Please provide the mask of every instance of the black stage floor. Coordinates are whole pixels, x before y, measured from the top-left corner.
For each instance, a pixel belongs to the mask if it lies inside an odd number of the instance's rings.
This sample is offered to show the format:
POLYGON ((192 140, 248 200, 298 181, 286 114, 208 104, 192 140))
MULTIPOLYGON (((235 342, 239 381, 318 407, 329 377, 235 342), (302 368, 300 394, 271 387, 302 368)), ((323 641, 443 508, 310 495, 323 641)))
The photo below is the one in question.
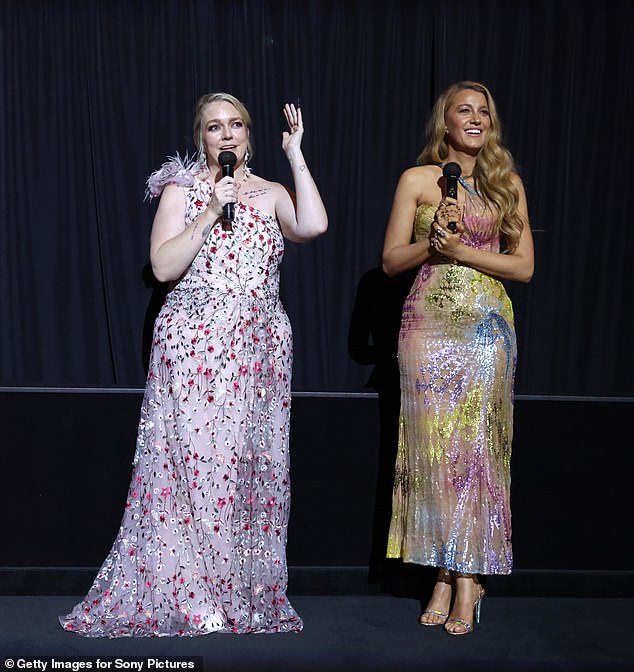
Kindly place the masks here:
POLYGON ((597 671, 634 671, 634 599, 602 598, 562 598, 486 597, 482 603, 482 622, 469 636, 451 637, 440 628, 424 628, 416 623, 421 609, 418 600, 385 595, 335 596, 290 595, 292 602, 304 620, 304 631, 298 634, 252 635, 209 635, 199 638, 87 639, 62 631, 56 615, 68 612, 81 597, 66 596, 0 596, 0 652, 4 669, 12 669, 5 659, 12 659, 16 670, 24 669, 21 658, 53 656, 60 657, 98 656, 105 657, 140 657, 202 656, 205 670, 224 670, 228 672, 299 671, 387 671, 391 672, 424 670, 460 672, 474 670, 508 672, 536 670, 597 671))

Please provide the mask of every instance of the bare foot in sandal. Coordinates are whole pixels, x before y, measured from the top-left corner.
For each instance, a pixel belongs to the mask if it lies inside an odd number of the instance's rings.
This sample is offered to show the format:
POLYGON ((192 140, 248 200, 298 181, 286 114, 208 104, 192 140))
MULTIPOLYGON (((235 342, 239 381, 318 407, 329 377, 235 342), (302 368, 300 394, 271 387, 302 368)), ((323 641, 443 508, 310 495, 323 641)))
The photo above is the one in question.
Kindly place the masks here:
POLYGON ((420 617, 419 624, 426 626, 432 626, 443 625, 447 620, 452 598, 452 578, 449 571, 444 568, 439 568, 437 579, 429 602, 425 610, 420 617))

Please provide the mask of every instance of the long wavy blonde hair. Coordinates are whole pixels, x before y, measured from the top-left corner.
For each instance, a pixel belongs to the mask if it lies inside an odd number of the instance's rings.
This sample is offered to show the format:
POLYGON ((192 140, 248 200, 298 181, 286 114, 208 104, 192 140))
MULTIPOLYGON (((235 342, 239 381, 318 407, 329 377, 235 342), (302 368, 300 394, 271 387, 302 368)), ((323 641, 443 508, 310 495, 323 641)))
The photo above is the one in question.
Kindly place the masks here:
POLYGON ((206 94, 200 97, 196 103, 193 126, 193 139, 198 151, 199 160, 205 157, 203 141, 203 130, 202 126, 204 109, 210 104, 222 102, 227 102, 235 107, 249 132, 249 136, 247 142, 247 148, 250 156, 253 156, 253 147, 251 137, 252 120, 249 112, 246 107, 242 102, 232 95, 224 92, 216 92, 206 94))
POLYGON ((417 160, 417 165, 438 164, 444 163, 448 155, 449 147, 446 135, 446 115, 457 93, 466 89, 471 89, 484 95, 489 111, 491 124, 485 143, 477 155, 473 175, 475 187, 488 203, 496 208, 498 215, 498 229, 511 252, 517 247, 524 224, 518 211, 519 195, 512 181, 515 167, 512 155, 502 144, 501 124, 492 95, 484 85, 471 81, 461 81, 450 86, 440 95, 435 104, 426 129, 426 144, 417 160))

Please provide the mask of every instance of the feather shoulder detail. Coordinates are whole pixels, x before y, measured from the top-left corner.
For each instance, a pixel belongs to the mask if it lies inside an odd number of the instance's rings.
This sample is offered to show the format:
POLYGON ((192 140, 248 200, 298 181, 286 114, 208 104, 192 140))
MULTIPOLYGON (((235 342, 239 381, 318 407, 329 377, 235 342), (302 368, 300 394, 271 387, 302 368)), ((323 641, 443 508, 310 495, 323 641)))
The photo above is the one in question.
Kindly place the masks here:
POLYGON ((174 184, 178 186, 191 187, 194 183, 194 178, 201 172, 202 168, 199 162, 187 155, 181 157, 177 152, 176 155, 168 158, 159 169, 153 172, 147 179, 145 195, 145 200, 159 197, 167 184, 174 184))

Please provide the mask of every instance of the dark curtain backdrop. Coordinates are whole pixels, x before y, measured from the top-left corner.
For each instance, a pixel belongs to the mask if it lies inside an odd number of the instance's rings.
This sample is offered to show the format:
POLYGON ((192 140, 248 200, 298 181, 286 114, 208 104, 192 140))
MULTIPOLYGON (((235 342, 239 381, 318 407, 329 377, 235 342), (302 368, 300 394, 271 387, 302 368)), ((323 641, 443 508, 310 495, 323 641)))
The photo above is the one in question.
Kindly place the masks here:
POLYGON ((285 101, 300 101, 306 118, 305 153, 330 213, 330 229, 323 238, 304 246, 287 244, 281 292, 295 331, 294 390, 362 390, 370 370, 349 358, 346 340, 358 282, 364 273, 377 265, 393 194, 400 173, 415 162, 433 99, 450 82, 466 78, 480 80, 492 89, 504 124, 505 137, 525 182, 536 244, 536 273, 531 285, 508 285, 515 304, 519 343, 518 394, 633 395, 631 252, 634 102, 633 1, 613 0, 609 3, 547 0, 344 1, 248 0, 57 1, 5 0, 0 5, 0 386, 140 387, 144 382, 144 341, 160 289, 147 282, 148 238, 156 204, 144 201, 145 178, 170 154, 192 152, 191 125, 194 103, 201 94, 215 90, 230 91, 246 102, 254 118, 255 170, 267 177, 289 184, 290 174, 280 145, 285 101))

